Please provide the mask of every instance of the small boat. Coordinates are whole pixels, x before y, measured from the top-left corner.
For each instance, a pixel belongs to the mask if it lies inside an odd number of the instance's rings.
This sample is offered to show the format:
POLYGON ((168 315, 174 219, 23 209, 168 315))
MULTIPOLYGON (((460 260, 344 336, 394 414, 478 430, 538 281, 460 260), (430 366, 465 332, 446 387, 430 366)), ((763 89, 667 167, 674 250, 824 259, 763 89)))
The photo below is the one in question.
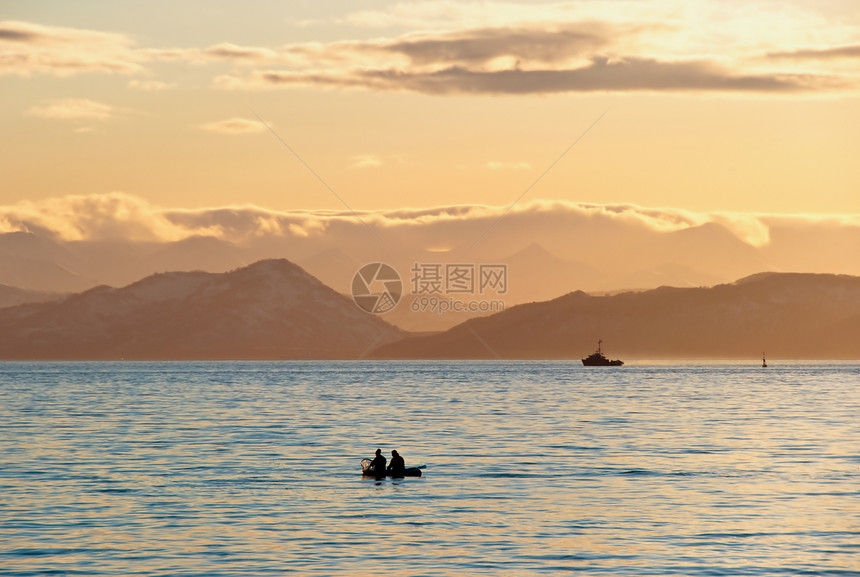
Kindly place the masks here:
POLYGON ((386 476, 397 478, 404 477, 422 477, 422 470, 427 466, 423 465, 415 467, 409 467, 405 468, 401 475, 397 475, 390 473, 381 474, 381 475, 369 470, 372 462, 370 458, 361 460, 362 475, 367 477, 382 478, 386 476))
POLYGON ((601 348, 602 340, 598 340, 598 350, 587 357, 582 359, 583 366, 621 366, 625 363, 620 360, 610 360, 603 355, 601 348))

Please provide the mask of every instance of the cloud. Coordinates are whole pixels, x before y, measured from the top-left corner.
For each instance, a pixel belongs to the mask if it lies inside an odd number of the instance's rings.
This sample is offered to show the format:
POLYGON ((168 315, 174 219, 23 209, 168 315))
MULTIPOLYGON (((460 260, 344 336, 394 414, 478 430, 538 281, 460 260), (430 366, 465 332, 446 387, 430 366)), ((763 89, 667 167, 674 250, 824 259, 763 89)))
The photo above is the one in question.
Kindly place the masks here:
POLYGON ((266 131, 267 129, 265 125, 257 120, 238 117, 235 117, 225 120, 207 123, 199 125, 199 128, 206 131, 221 134, 252 134, 266 131))
POLYGON ((338 24, 362 27, 433 31, 490 27, 495 28, 529 25, 549 25, 568 22, 599 22, 613 24, 662 23, 663 29, 658 38, 651 39, 652 46, 680 48, 709 47, 714 55, 757 45, 758 50, 764 45, 796 44, 837 38, 848 40, 856 36, 856 26, 837 16, 830 16, 813 3, 786 2, 778 3, 767 0, 750 0, 742 2, 718 2, 711 0, 564 0, 537 3, 525 1, 485 0, 473 1, 450 0, 412 0, 390 3, 379 9, 359 10, 333 19, 338 24))
POLYGON ((43 231, 65 240, 118 240, 155 241, 178 240, 192 235, 189 231, 171 222, 146 200, 135 196, 117 192, 107 194, 73 195, 51 198, 38 201, 23 201, 11 206, 0 206, 0 231, 43 231))
POLYGON ((768 0, 750 0, 742 2, 699 0, 562 0, 535 3, 526 1, 484 0, 465 2, 457 0, 416 0, 390 3, 377 9, 360 9, 335 19, 338 24, 367 28, 421 31, 433 33, 484 28, 504 29, 512 27, 546 29, 565 24, 591 22, 610 29, 613 51, 610 56, 621 55, 662 60, 711 60, 741 64, 745 60, 770 52, 793 50, 800 46, 855 44, 859 33, 857 23, 826 11, 825 3, 775 2, 768 0), (640 31, 636 34, 620 34, 625 28, 640 31))
POLYGON ((226 42, 211 46, 201 51, 201 54, 212 57, 234 60, 246 60, 250 61, 271 60, 278 58, 278 52, 272 49, 257 47, 245 47, 226 42))
MULTIPOLYGON (((823 216, 693 212, 677 208, 539 200, 516 205, 509 213, 504 206, 460 205, 351 212, 344 210, 273 210, 251 205, 183 209, 159 207, 137 196, 117 192, 103 195, 67 196, 0 206, 0 233, 26 231, 57 243, 62 264, 72 271, 95 270, 99 282, 128 283, 165 266, 162 259, 111 257, 102 247, 119 247, 118 254, 174 254, 186 257, 170 267, 221 270, 263 258, 289 258, 337 290, 348 292, 350 280, 361 262, 385 262, 395 267, 405 281, 416 263, 508 263, 512 303, 552 298, 573 290, 616 290, 672 284, 677 286, 725 283, 761 271, 822 272, 860 275, 860 215, 823 216), (206 241, 164 252, 161 244, 195 237, 206 236, 229 244, 206 241)), ((5 252, 15 255, 15 238, 2 239, 5 252)))
MULTIPOLYGON (((358 88, 380 91, 407 91, 438 95, 461 94, 532 94, 600 91, 605 92, 657 91, 664 92, 803 93, 857 88, 855 76, 839 69, 800 70, 771 58, 762 59, 762 46, 787 46, 801 38, 821 38, 800 33, 801 14, 777 12, 771 14, 756 5, 746 10, 725 10, 731 17, 722 17, 711 8, 704 15, 717 21, 719 27, 680 2, 623 2, 630 12, 608 10, 606 2, 587 3, 593 8, 582 10, 583 3, 562 2, 537 8, 530 18, 531 5, 485 2, 480 9, 489 14, 494 8, 509 14, 495 26, 471 26, 472 17, 450 22, 453 29, 415 31, 392 38, 287 45, 280 49, 279 56, 256 60, 260 65, 245 73, 222 74, 213 81, 216 88, 239 90, 259 90, 305 86, 328 88, 358 88), (776 24, 790 28, 797 38, 772 34, 776 24), (735 38, 734 26, 740 27, 751 38, 735 38), (271 66, 279 60, 289 60, 288 67, 271 66), (643 15, 641 22, 633 19, 633 13, 643 15)), ((450 2, 418 2, 419 8, 433 13, 450 2)), ((709 5, 693 1, 704 10, 709 5)))
POLYGON ((128 88, 145 91, 161 91, 171 89, 176 87, 176 83, 168 83, 161 81, 152 80, 148 81, 131 80, 127 83, 128 88))
POLYGON ((192 210, 166 210, 161 213, 172 223, 188 231, 217 230, 221 238, 240 244, 271 235, 289 238, 308 238, 327 245, 356 247, 363 245, 379 248, 377 239, 365 229, 368 223, 400 250, 421 251, 444 240, 450 246, 468 246, 477 239, 504 214, 495 232, 501 238, 489 241, 491 246, 499 242, 517 244, 520 240, 542 235, 571 234, 583 241, 603 238, 608 242, 621 230, 626 235, 667 234, 712 224, 724 228, 730 236, 753 247, 767 247, 771 240, 770 231, 773 227, 787 227, 792 230, 815 223, 821 226, 855 230, 860 238, 860 216, 840 216, 778 215, 720 212, 704 213, 675 208, 652 208, 629 204, 596 204, 541 200, 516 205, 507 215, 503 206, 461 205, 424 208, 371 211, 274 211, 258 207, 240 207, 192 210))
MULTIPOLYGON (((304 86, 323 88, 358 88, 383 91, 400 90, 437 95, 462 94, 531 94, 600 91, 607 92, 651 91, 792 94, 857 89, 856 73, 836 67, 799 68, 790 61, 761 56, 781 53, 792 54, 796 46, 855 40, 860 31, 857 26, 836 21, 810 8, 756 1, 732 4, 716 3, 709 0, 596 0, 589 2, 562 1, 545 3, 482 1, 424 0, 391 4, 382 9, 353 12, 337 21, 344 25, 413 29, 392 38, 287 45, 280 49, 281 58, 293 58, 289 66, 277 67, 272 59, 245 74, 233 73, 215 77, 216 88, 258 90, 304 86)), ((832 52, 814 53, 822 57, 853 56, 855 45, 846 45, 832 52)))
POLYGON ((27 110, 28 115, 51 119, 74 120, 95 120, 104 121, 110 119, 115 110, 107 104, 97 102, 87 99, 71 99, 54 100, 39 106, 34 106, 27 110))
POLYGON ((48 74, 58 76, 67 76, 83 73, 113 73, 132 74, 142 70, 141 62, 145 58, 133 49, 131 40, 124 35, 91 30, 49 26, 15 21, 2 21, 0 25, 0 75, 30 76, 34 74, 48 74))
POLYGON ((628 34, 629 30, 612 30, 608 25, 597 22, 580 22, 551 27, 545 26, 538 28, 482 28, 435 34, 411 34, 389 42, 377 44, 376 49, 408 57, 413 65, 436 65, 441 64, 483 65, 507 57, 514 62, 551 63, 565 62, 574 57, 579 57, 607 47, 612 43, 612 38, 628 34))
MULTIPOLYGON (((462 262, 499 262, 536 243, 557 257, 622 276, 667 265, 707 273, 708 277, 730 281, 761 270, 860 273, 860 215, 794 215, 696 212, 676 208, 541 200, 518 204, 509 213, 504 206, 461 205, 369 211, 323 210, 278 211, 251 205, 182 209, 158 207, 139 197, 117 192, 103 195, 67 196, 0 206, 0 232, 29 231, 67 241, 133 241, 151 243, 175 241, 195 236, 209 236, 236 245, 250 258, 278 256, 300 261, 330 250, 345 251, 357 260, 389 262, 405 272, 413 262, 437 262, 441 259, 458 259, 462 262), (443 256, 430 250, 443 246, 451 250, 443 256)), ((620 285, 602 284, 608 288, 630 287, 620 280, 620 285)))
POLYGON ((770 59, 807 60, 855 59, 860 58, 860 44, 854 44, 848 45, 815 49, 811 48, 780 52, 772 52, 767 55, 770 59))
MULTIPOLYGON (((283 89, 298 86, 339 89, 356 88, 379 91, 407 91, 436 95, 477 94, 537 94, 591 92, 709 92, 791 94, 838 91, 858 88, 857 72, 836 62, 858 57, 858 27, 809 8, 758 1, 719 4, 710 0, 594 0, 587 2, 565 0, 536 4, 529 2, 424 0, 391 4, 381 9, 352 12, 338 19, 339 24, 406 29, 395 36, 325 42, 303 42, 272 46, 241 45, 225 42, 202 47, 162 48, 137 47, 127 35, 9 21, 0 23, 0 74, 51 74, 63 76, 85 72, 132 73, 144 71, 143 65, 152 61, 188 63, 233 69, 214 74, 212 86, 222 89, 245 90, 283 89)), ((172 86, 158 81, 131 81, 128 87, 143 90, 162 90, 172 86)))
POLYGON ((261 71, 246 77, 222 76, 217 80, 222 87, 237 89, 256 89, 306 85, 391 91, 400 90, 436 95, 461 94, 528 94, 601 91, 610 92, 654 91, 677 92, 734 92, 797 93, 823 89, 848 88, 849 84, 832 77, 809 74, 745 74, 734 72, 709 61, 684 61, 664 62, 651 59, 593 57, 589 64, 578 68, 524 70, 519 68, 489 71, 456 66, 433 71, 416 71, 392 69, 361 69, 335 73, 331 72, 261 71))
POLYGON ((143 49, 139 51, 149 59, 165 61, 183 61, 201 65, 213 62, 226 61, 235 64, 256 64, 276 62, 284 63, 289 61, 286 53, 282 50, 265 47, 251 46, 242 46, 227 42, 223 42, 203 48, 194 47, 182 48, 173 48, 143 49))
MULTIPOLYGON (((201 64, 223 61, 249 63, 271 63, 288 64, 293 61, 278 50, 264 47, 245 47, 225 42, 202 48, 138 48, 132 39, 123 34, 76 28, 50 26, 18 21, 2 21, 0 25, 0 75, 15 75, 27 77, 38 73, 64 77, 85 73, 134 74, 145 71, 144 64, 154 60, 167 61, 182 61, 201 64)), ((155 81, 129 82, 129 87, 144 90, 163 90, 174 85, 155 81)))
MULTIPOLYGON (((51 231, 58 236, 72 240, 95 238, 176 239, 201 234, 212 234, 226 240, 239 241, 270 235, 289 236, 301 231, 300 236, 328 234, 335 228, 347 225, 364 234, 363 228, 367 222, 383 231, 444 227, 451 224, 468 225, 473 232, 495 221, 507 211, 505 206, 459 205, 374 211, 320 210, 275 211, 251 205, 193 209, 160 208, 137 196, 119 192, 106 194, 72 195, 36 201, 23 201, 15 205, 0 207, 0 222, 5 223, 3 231, 37 228, 51 231)), ((503 220, 518 226, 557 218, 565 222, 612 222, 663 233, 698 227, 708 223, 723 225, 741 240, 755 246, 765 246, 769 240, 768 231, 773 226, 797 227, 811 223, 838 226, 860 227, 860 215, 779 215, 719 212, 705 213, 673 208, 642 207, 634 204, 599 204, 544 200, 517 204, 503 220)))
POLYGON ((375 168, 383 165, 382 160, 375 155, 371 154, 363 154, 352 157, 350 164, 350 168, 375 168))
POLYGON ((770 241, 770 229, 762 215, 717 212, 710 215, 710 222, 714 222, 722 225, 731 231, 740 239, 748 244, 757 247, 767 246, 770 241))
MULTIPOLYGON (((379 28, 443 29, 485 26, 504 26, 525 22, 562 22, 574 19, 605 18, 634 12, 640 19, 646 15, 642 2, 616 1, 608 10, 605 2, 558 2, 537 4, 524 2, 497 2, 493 1, 465 2, 454 0, 419 0, 410 2, 397 2, 378 10, 359 10, 337 19, 339 23, 362 27, 379 28)), ((646 13, 654 14, 652 9, 646 13)))

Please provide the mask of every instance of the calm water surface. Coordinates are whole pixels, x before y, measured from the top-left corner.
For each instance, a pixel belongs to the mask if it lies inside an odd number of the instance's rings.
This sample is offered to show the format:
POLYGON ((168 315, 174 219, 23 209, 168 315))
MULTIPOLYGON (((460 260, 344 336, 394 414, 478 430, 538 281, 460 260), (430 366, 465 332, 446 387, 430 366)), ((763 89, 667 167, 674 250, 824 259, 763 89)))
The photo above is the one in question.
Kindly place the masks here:
POLYGON ((517 575, 570 573, 593 575, 860 575, 860 364, 795 364, 769 367, 726 365, 658 365, 593 370, 565 362, 483 363, 479 362, 221 363, 0 363, 0 575, 350 575, 380 570, 393 575, 517 575), (426 463, 425 477, 376 482, 359 476, 359 461, 378 448, 399 450, 409 465, 426 463))

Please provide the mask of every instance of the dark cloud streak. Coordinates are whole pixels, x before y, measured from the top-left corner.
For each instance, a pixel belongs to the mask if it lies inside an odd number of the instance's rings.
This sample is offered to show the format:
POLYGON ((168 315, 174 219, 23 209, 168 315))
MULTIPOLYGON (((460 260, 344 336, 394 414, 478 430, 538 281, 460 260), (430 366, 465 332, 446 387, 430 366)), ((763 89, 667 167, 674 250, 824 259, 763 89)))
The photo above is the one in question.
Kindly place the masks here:
POLYGON ((823 60, 849 58, 860 58, 860 44, 819 49, 805 49, 793 51, 777 52, 773 52, 766 55, 771 59, 804 59, 823 60))
POLYGON ((44 36, 31 31, 22 29, 17 29, 8 25, 0 26, 0 40, 15 42, 32 42, 40 39, 44 36))
POLYGON ((653 59, 633 58, 610 60, 604 57, 594 57, 589 65, 580 68, 527 70, 511 69, 496 71, 473 70, 460 65, 429 72, 395 70, 361 70, 342 75, 269 71, 261 74, 260 79, 268 84, 310 84, 347 87, 361 87, 380 90, 404 90, 428 94, 518 94, 611 91, 676 91, 789 93, 810 90, 825 82, 824 78, 807 75, 767 75, 737 74, 706 61, 663 62, 653 59))
POLYGON ((561 62, 611 45, 613 36, 606 25, 598 23, 583 23, 555 30, 530 28, 518 29, 479 29, 433 37, 405 38, 385 45, 384 50, 405 55, 415 64, 420 65, 439 63, 463 63, 472 65, 485 63, 500 57, 511 57, 528 61, 546 63, 561 62))
POLYGON ((225 59, 246 60, 261 60, 272 57, 273 51, 262 48, 237 46, 229 43, 221 43, 209 47, 201 51, 202 54, 213 57, 225 59))

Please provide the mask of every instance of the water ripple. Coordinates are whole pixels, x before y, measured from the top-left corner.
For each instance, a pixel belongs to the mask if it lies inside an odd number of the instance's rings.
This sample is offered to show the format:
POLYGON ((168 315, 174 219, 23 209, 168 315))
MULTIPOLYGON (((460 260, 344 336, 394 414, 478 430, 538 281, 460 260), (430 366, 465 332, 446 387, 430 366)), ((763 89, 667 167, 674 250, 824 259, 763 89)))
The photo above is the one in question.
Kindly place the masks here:
POLYGON ((519 575, 567 573, 601 575, 860 575, 860 424, 860 366, 849 364, 788 365, 767 370, 729 365, 632 366, 610 373, 559 362, 488 363, 400 362, 198 363, 0 363, 0 575, 349 575, 384 570, 395 575, 519 575), (423 478, 368 479, 359 474, 358 461, 378 448, 400 450, 410 464, 427 463, 423 478))

